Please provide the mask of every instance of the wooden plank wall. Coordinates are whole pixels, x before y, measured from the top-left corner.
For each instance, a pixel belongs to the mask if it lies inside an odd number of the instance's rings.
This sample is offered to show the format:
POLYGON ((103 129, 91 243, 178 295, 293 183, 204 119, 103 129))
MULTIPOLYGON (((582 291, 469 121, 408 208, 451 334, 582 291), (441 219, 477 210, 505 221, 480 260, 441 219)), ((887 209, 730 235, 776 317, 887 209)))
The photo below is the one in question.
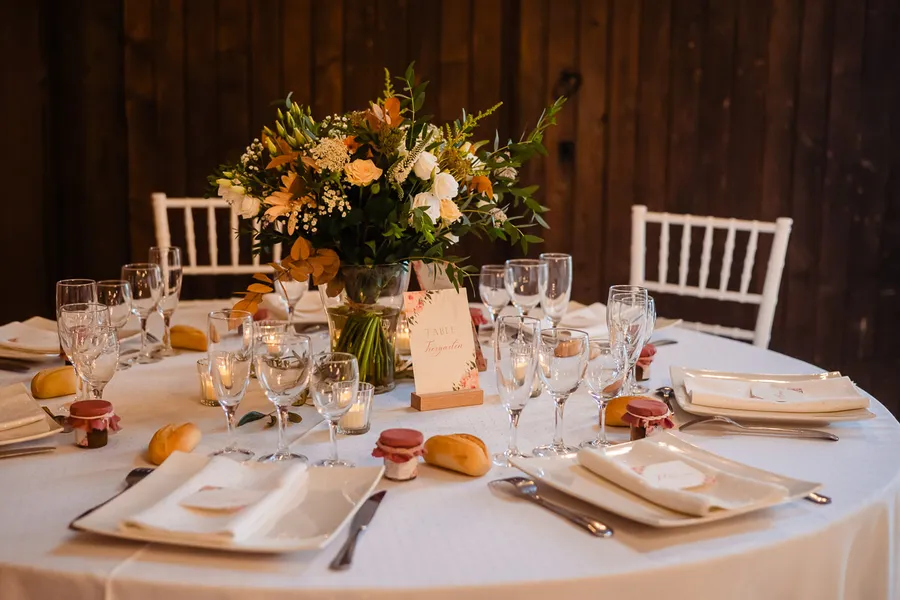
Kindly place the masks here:
MULTIPOLYGON (((484 126, 484 135, 518 136, 555 94, 570 93, 571 100, 547 139, 549 157, 527 167, 524 178, 542 186, 550 223, 545 249, 575 254, 574 297, 585 302, 603 297, 609 284, 627 281, 630 205, 643 202, 652 209, 768 220, 790 215, 794 224, 771 347, 826 367, 843 369, 890 403, 899 403, 883 375, 900 366, 900 99, 896 58, 900 11, 895 0, 230 0, 100 0, 89 3, 22 2, 0 7, 3 93, 0 114, 9 141, 1 152, 14 173, 13 196, 34 198, 2 224, 4 250, 14 253, 20 231, 29 229, 35 269, 16 273, 20 289, 40 295, 43 311, 53 279, 66 275, 113 276, 118 263, 144 255, 153 238, 149 194, 158 189, 173 195, 202 195, 206 176, 219 162, 234 159, 270 117, 270 103, 290 91, 319 115, 361 107, 380 91, 385 65, 397 73, 414 59, 423 78, 431 79, 429 109, 442 121, 501 100, 506 106, 484 126)), ((754 312, 747 307, 660 297, 661 313, 752 327, 754 312)), ((511 251, 469 242, 463 247, 476 263, 503 260, 511 251)), ((3 306, 3 319, 23 316, 31 307, 21 294, 3 306)), ((188 286, 187 294, 228 293, 241 283, 188 286)), ((766 243, 753 271, 757 288, 764 272, 766 243)))

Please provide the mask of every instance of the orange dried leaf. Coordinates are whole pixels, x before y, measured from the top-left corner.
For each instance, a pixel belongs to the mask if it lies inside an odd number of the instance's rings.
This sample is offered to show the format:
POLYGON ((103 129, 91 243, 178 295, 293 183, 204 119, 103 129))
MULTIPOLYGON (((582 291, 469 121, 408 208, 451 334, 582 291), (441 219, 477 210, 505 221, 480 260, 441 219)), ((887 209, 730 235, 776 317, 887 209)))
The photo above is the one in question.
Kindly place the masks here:
POLYGON ((306 239, 299 237, 292 246, 290 254, 294 260, 305 260, 309 258, 313 250, 311 244, 306 239))
POLYGON ((332 298, 337 296, 343 291, 344 287, 344 283, 342 279, 336 278, 328 282, 326 289, 326 295, 332 298))
POLYGON ((272 279, 266 275, 262 273, 258 273, 253 275, 253 279, 267 283, 272 283, 272 279))
POLYGON ((236 303, 233 308, 235 310, 241 310, 246 311, 254 315, 257 310, 259 302, 253 302, 247 298, 245 298, 236 303))
POLYGON ((272 292, 274 290, 271 286, 260 283, 255 283, 248 286, 248 291, 263 294, 272 292))
POLYGON ((292 153, 290 154, 282 155, 272 158, 265 168, 268 170, 277 168, 285 164, 292 163, 297 157, 297 153, 292 153))

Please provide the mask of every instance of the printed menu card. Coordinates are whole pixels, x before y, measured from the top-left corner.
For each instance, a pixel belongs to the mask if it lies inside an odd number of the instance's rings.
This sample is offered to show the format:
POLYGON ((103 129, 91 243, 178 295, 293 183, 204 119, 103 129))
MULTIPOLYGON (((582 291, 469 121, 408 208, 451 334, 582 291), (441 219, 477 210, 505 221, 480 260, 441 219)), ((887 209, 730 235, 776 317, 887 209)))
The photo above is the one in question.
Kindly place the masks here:
POLYGON ((465 290, 446 289, 406 293, 404 307, 410 331, 410 348, 414 370, 416 394, 425 394, 474 389, 478 389, 478 373, 469 306, 465 290))

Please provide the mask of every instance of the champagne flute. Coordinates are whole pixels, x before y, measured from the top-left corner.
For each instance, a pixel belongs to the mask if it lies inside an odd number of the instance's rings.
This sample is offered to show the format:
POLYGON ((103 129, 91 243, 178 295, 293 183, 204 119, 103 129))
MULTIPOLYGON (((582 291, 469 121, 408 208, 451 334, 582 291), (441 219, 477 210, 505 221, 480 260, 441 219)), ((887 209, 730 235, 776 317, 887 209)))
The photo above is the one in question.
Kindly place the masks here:
POLYGON ((308 461, 306 456, 291 453, 285 438, 285 430, 288 418, 288 410, 295 398, 305 390, 309 381, 311 357, 310 350, 310 337, 285 331, 279 332, 269 332, 263 329, 262 333, 256 333, 254 341, 254 354, 257 377, 266 393, 268 399, 275 405, 278 428, 278 445, 275 453, 259 458, 260 462, 276 462, 294 460, 308 461))
POLYGON ((350 408, 358 394, 359 376, 359 369, 356 357, 352 354, 336 352, 325 352, 314 356, 310 385, 311 394, 317 410, 329 422, 329 431, 332 451, 331 458, 320 461, 315 465, 324 467, 347 466, 354 466, 351 462, 339 459, 337 441, 337 429, 339 420, 350 408))
POLYGON ((541 295, 541 306, 545 316, 549 320, 551 327, 558 327, 567 310, 570 299, 572 286, 572 258, 570 254, 554 253, 543 253, 538 257, 548 267, 547 283, 541 295))
MULTIPOLYGON (((119 330, 126 325, 132 313, 132 297, 130 285, 126 280, 102 280, 97 283, 97 294, 99 303, 108 306, 110 313, 110 325, 115 328, 118 336, 119 330)), ((130 364, 124 360, 118 363, 118 370, 124 370, 130 368, 130 364)))
POLYGON ((149 350, 147 335, 147 324, 149 316, 158 309, 163 289, 162 275, 158 264, 150 263, 131 263, 123 266, 121 270, 121 278, 129 283, 132 293, 132 312, 139 317, 141 332, 141 349, 138 356, 134 361, 138 364, 146 364, 158 362, 160 358, 152 356, 149 350))
POLYGON ((533 452, 536 456, 568 456, 577 452, 577 448, 565 445, 563 437, 564 427, 563 419, 565 404, 569 396, 577 390, 585 375, 589 354, 589 337, 587 333, 579 330, 564 328, 547 329, 540 332, 538 352, 540 377, 556 404, 554 436, 552 443, 535 448, 533 452))
POLYGON ((116 372, 119 360, 119 345, 116 327, 102 325, 91 328, 87 328, 75 337, 73 352, 74 363, 78 365, 79 370, 83 375, 89 391, 89 399, 102 399, 103 391, 116 372))
POLYGON ((640 291, 611 291, 607 309, 607 322, 611 342, 624 344, 626 351, 628 378, 624 388, 630 390, 634 367, 639 357, 643 344, 647 310, 648 298, 645 290, 641 288, 640 291))
POLYGON ((510 295, 506 288, 505 281, 506 267, 503 265, 485 265, 481 267, 479 282, 479 294, 482 301, 488 310, 491 320, 491 325, 496 326, 497 320, 501 312, 510 302, 510 295))
POLYGON ((547 264, 535 259, 513 259, 506 261, 505 284, 510 297, 520 316, 526 316, 528 312, 539 304, 546 288, 548 269, 547 264))
POLYGON ((76 354, 81 339, 94 329, 103 326, 110 326, 110 314, 107 306, 94 302, 89 303, 74 303, 61 306, 58 311, 57 324, 61 347, 67 358, 74 368, 77 376, 79 384, 76 389, 76 400, 84 400, 89 398, 89 385, 82 367, 81 363, 76 361, 76 354))
POLYGON ((179 247, 159 247, 155 246, 150 248, 149 255, 149 262, 160 266, 162 281, 162 292, 160 301, 157 309, 163 318, 164 326, 162 345, 155 353, 159 356, 172 356, 177 353, 171 346, 170 327, 171 318, 178 305, 182 283, 182 277, 183 273, 181 251, 179 247))
POLYGON ((600 429, 596 439, 584 442, 580 446, 584 448, 597 448, 610 446, 606 433, 606 411, 609 400, 615 397, 622 389, 625 377, 626 357, 626 350, 624 344, 597 340, 591 340, 588 366, 586 372, 585 380, 590 394, 597 403, 600 411, 600 429))
MULTIPOLYGON (((97 301, 97 293, 96 282, 91 279, 66 279, 56 282, 56 310, 58 319, 61 307, 70 304, 92 303, 97 301)), ((87 399, 87 391, 80 376, 77 380, 75 399, 80 400, 87 399)), ((60 341, 60 357, 65 357, 71 362, 70 358, 63 348, 62 338, 60 341)))
MULTIPOLYGON (((654 331, 657 316, 654 297, 648 295, 645 311, 645 317, 644 338, 641 344, 641 351, 649 343, 654 331)), ((648 387, 638 383, 635 375, 631 383, 630 394, 635 395, 645 394, 650 391, 648 387)), ((640 361, 640 352, 639 354, 636 363, 640 361)))
POLYGON ((494 346, 495 368, 499 396, 510 417, 509 442, 506 452, 493 455, 493 463, 499 466, 509 466, 509 458, 525 456, 517 448, 517 429, 520 416, 529 398, 535 376, 538 359, 538 340, 540 333, 540 320, 531 317, 505 316, 500 318, 495 327, 494 346))
POLYGON ((287 306, 288 314, 288 322, 293 323, 296 306, 310 287, 308 279, 304 281, 297 281, 293 279, 286 281, 276 278, 275 287, 280 296, 287 306))
POLYGON ((219 404, 225 411, 228 442, 225 448, 211 455, 216 456, 225 456, 240 461, 246 460, 253 456, 253 451, 237 447, 234 432, 234 418, 236 410, 244 396, 249 383, 250 366, 253 356, 252 314, 245 311, 227 309, 208 313, 208 358, 210 374, 219 404))

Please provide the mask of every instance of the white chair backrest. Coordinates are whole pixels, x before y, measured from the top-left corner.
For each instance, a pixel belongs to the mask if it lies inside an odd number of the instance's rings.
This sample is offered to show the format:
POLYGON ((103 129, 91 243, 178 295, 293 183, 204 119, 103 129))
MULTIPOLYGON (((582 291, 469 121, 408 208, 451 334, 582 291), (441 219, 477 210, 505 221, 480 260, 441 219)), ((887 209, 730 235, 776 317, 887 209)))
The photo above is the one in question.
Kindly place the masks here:
MULTIPOLYGON (((183 209, 187 261, 182 272, 187 275, 253 274, 259 272, 272 272, 270 265, 261 265, 259 256, 255 254, 249 262, 241 262, 239 241, 237 236, 238 226, 238 217, 223 198, 171 198, 162 193, 153 193, 152 197, 157 246, 170 246, 169 209, 183 209), (216 211, 222 209, 228 212, 231 233, 229 259, 227 263, 221 264, 219 260, 216 211), (196 235, 193 214, 194 210, 205 211, 207 216, 206 236, 209 254, 209 264, 198 265, 197 256, 196 235)), ((276 244, 273 248, 273 259, 276 263, 281 260, 281 244, 276 244)), ((259 223, 254 221, 254 227, 259 230, 259 223)))
POLYGON ((751 331, 734 327, 696 323, 686 324, 700 330, 719 335, 752 341, 755 346, 768 347, 792 223, 790 218, 778 218, 775 223, 714 217, 651 212, 643 204, 632 207, 632 238, 630 284, 642 286, 656 292, 759 305, 755 330, 751 331), (774 234, 773 241, 761 294, 749 292, 760 234, 774 234), (657 281, 648 281, 645 276, 646 264, 646 237, 647 223, 659 223, 661 228, 659 242, 658 277, 657 281), (718 288, 708 288, 708 284, 714 233, 716 229, 727 231, 718 284, 718 288), (743 263, 739 290, 729 290, 729 284, 735 250, 735 240, 737 231, 748 231, 749 235, 743 263), (670 225, 682 225, 677 285, 668 281, 670 225), (704 229, 698 281, 696 285, 688 285, 692 228, 704 229))

